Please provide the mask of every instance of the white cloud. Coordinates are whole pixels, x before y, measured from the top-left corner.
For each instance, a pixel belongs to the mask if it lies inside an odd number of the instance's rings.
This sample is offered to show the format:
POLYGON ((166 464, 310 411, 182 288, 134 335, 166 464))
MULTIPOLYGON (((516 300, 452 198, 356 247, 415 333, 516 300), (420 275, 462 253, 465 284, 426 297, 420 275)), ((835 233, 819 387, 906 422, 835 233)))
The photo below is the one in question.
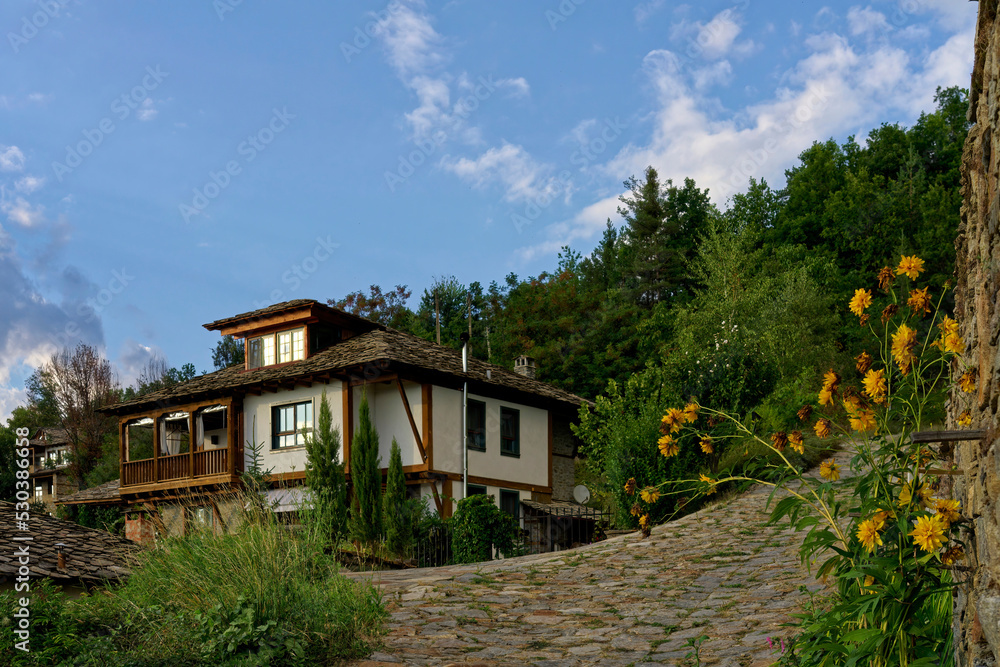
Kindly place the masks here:
POLYGON ((41 188, 44 184, 45 178, 36 177, 31 175, 27 175, 15 182, 15 188, 19 191, 29 194, 41 188))
POLYGON ((642 2, 633 9, 636 23, 640 25, 644 23, 661 9, 665 2, 665 0, 649 0, 646 2, 642 2))
POLYGON ((25 389, 19 389, 11 387, 0 386, 0 422, 6 423, 6 421, 12 413, 13 409, 19 406, 26 405, 27 401, 27 393, 25 389))
POLYGON ((22 171, 24 166, 25 157, 21 150, 16 146, 6 146, 0 145, 0 171, 22 171))
POLYGON ((26 228, 35 227, 44 221, 44 207, 40 206, 33 206, 22 197, 17 197, 12 200, 8 199, 0 202, 0 210, 6 215, 8 220, 26 228))
POLYGON ((442 161, 442 167, 479 188, 485 188, 495 182, 500 184, 505 190, 504 199, 509 202, 549 201, 565 193, 565 186, 548 173, 552 170, 549 166, 538 163, 523 147, 505 143, 500 148, 492 147, 475 159, 461 158, 442 161))
POLYGON ((382 41, 388 62, 396 71, 399 77, 405 80, 415 75, 422 74, 446 61, 446 56, 442 50, 443 38, 432 26, 430 17, 424 10, 426 6, 421 0, 401 1, 378 23, 377 34, 382 41))
POLYGON ((892 29, 883 13, 873 10, 870 6, 863 8, 858 6, 854 6, 849 9, 847 16, 849 28, 852 35, 858 35, 879 32, 887 32, 892 29))
POLYGON ((526 80, 522 77, 512 78, 500 79, 496 81, 496 87, 508 90, 511 97, 526 97, 530 95, 530 87, 526 80))
POLYGON ((683 52, 692 57, 698 56, 711 60, 722 58, 730 54, 746 55, 753 51, 755 46, 752 40, 736 41, 742 30, 739 13, 731 9, 725 9, 706 23, 683 21, 674 25, 671 30, 671 38, 685 42, 683 52))
POLYGON ((538 257, 550 255, 578 240, 591 238, 603 231, 609 218, 613 221, 621 219, 616 210, 620 203, 617 195, 600 200, 584 208, 571 219, 548 226, 543 233, 545 240, 535 245, 522 247, 515 251, 515 257, 518 261, 526 263, 538 257))
POLYGON ((721 60, 704 67, 697 69, 692 72, 695 87, 700 90, 706 89, 716 85, 727 84, 732 81, 732 67, 728 60, 721 60))
POLYGON ((52 95, 40 93, 32 93, 27 96, 27 101, 38 104, 44 104, 52 99, 52 95))
POLYGON ((156 118, 159 113, 155 106, 155 103, 152 98, 145 98, 137 112, 137 118, 141 121, 150 121, 156 118))

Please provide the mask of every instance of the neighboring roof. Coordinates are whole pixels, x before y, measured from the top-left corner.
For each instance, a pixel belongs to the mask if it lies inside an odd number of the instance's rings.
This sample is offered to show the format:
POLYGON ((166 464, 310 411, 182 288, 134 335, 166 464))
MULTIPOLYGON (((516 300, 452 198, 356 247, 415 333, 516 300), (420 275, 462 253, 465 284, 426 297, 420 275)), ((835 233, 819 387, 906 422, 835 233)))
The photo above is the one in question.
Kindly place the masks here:
POLYGON ((0 551, 0 577, 16 577, 20 566, 17 552, 20 545, 27 545, 30 562, 28 566, 32 576, 46 576, 61 584, 79 582, 90 584, 97 584, 126 577, 130 572, 127 565, 129 555, 138 549, 134 543, 105 531, 87 528, 40 513, 32 513, 29 518, 27 531, 17 529, 15 522, 15 504, 0 501, 0 543, 11 546, 0 551), (65 569, 59 570, 57 555, 60 550, 56 545, 61 543, 65 560, 65 569), (13 537, 30 536, 32 541, 15 541, 13 537))
POLYGON ((536 511, 555 516, 588 518, 593 519, 598 519, 602 517, 604 513, 600 510, 576 503, 565 501, 553 501, 549 503, 544 503, 528 500, 521 500, 521 505, 536 511))
POLYGON ((69 433, 67 429, 54 427, 42 427, 36 431, 36 436, 43 434, 45 438, 37 437, 28 442, 33 446, 51 446, 69 443, 69 433))
POLYGON ((127 415, 157 404, 167 407, 186 401, 206 399, 265 384, 328 373, 335 374, 360 365, 385 362, 407 368, 442 373, 457 379, 468 378, 473 387, 506 389, 542 397, 575 407, 587 402, 583 398, 540 381, 525 377, 505 368, 474 359, 469 359, 469 371, 467 375, 462 371, 461 352, 394 329, 378 329, 350 338, 299 362, 250 370, 235 366, 212 373, 114 405, 106 407, 102 411, 127 415))
POLYGON ((116 479, 92 488, 85 489, 59 499, 56 501, 56 505, 69 504, 113 503, 120 501, 120 480, 116 479))

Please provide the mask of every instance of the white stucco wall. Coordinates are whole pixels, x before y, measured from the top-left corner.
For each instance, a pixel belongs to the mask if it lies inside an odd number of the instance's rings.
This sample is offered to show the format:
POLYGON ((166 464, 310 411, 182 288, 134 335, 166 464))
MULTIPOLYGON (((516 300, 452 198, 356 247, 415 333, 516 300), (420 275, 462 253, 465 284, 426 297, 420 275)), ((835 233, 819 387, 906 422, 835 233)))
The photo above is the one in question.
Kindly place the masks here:
POLYGON ((305 447, 286 448, 278 450, 272 450, 272 430, 271 415, 273 407, 307 401, 312 401, 313 429, 318 421, 320 401, 323 390, 327 390, 327 400, 330 406, 334 425, 340 428, 342 435, 340 456, 343 461, 343 406, 340 381, 332 380, 327 384, 316 384, 311 387, 302 387, 259 396, 247 396, 244 402, 245 467, 249 467, 251 454, 249 444, 254 438, 254 430, 257 444, 263 442, 261 453, 261 466, 275 474, 305 471, 307 457, 305 447))
MULTIPOLYGON (((486 451, 469 450, 469 475, 544 487, 548 486, 549 459, 548 454, 548 416, 546 410, 469 393, 469 398, 484 403, 486 407, 486 451), (503 456, 500 451, 500 407, 516 408, 520 414, 520 457, 503 456)), ((434 447, 434 468, 446 472, 462 473, 462 450, 464 439, 461 435, 462 391, 434 387, 433 405, 434 447)))
MULTIPOLYGON (((418 465, 423 463, 404 405, 397 386, 394 381, 389 383, 368 384, 365 389, 368 399, 371 418, 379 434, 379 450, 382 468, 389 466, 392 439, 395 438, 401 449, 402 462, 404 466, 418 465)), ((422 432, 422 407, 421 384, 403 381, 403 385, 418 432, 422 432)), ((362 393, 360 388, 355 388, 354 404, 355 408, 354 428, 357 428, 362 393)))

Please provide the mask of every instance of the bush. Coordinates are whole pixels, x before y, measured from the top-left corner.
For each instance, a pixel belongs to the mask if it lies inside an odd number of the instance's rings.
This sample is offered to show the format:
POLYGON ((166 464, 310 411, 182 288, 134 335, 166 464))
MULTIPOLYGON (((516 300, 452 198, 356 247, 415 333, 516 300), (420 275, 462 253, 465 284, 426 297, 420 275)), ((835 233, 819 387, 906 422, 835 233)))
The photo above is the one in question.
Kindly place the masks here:
POLYGON ((386 494, 383 499, 383 509, 386 538, 385 547, 390 554, 400 558, 405 557, 412 543, 412 518, 413 508, 407 501, 405 479, 403 471, 400 448, 394 437, 391 444, 390 464, 388 469, 386 494))
MULTIPOLYGON (((32 601, 32 654, 13 656, 11 665, 138 665, 314 665, 362 657, 373 651, 384 631, 385 611, 377 589, 339 576, 334 560, 323 552, 326 537, 307 527, 296 535, 269 513, 249 518, 237 534, 219 536, 203 533, 162 543, 159 547, 142 555, 126 584, 72 601, 45 590, 43 582, 37 582, 41 604, 32 601), (58 602, 45 603, 48 595, 58 602)), ((0 594, 0 636, 7 647, 14 593, 0 594)))
POLYGON ((460 500, 452 521, 453 530, 452 549, 455 563, 472 563, 492 560, 495 550, 507 557, 519 555, 520 547, 518 540, 520 530, 516 520, 495 506, 492 495, 478 494, 460 500))
POLYGON ((372 422, 367 397, 363 395, 359 410, 359 424, 354 438, 351 443, 350 456, 353 493, 349 524, 351 538, 363 544, 373 545, 383 537, 381 489, 381 480, 378 433, 372 422))

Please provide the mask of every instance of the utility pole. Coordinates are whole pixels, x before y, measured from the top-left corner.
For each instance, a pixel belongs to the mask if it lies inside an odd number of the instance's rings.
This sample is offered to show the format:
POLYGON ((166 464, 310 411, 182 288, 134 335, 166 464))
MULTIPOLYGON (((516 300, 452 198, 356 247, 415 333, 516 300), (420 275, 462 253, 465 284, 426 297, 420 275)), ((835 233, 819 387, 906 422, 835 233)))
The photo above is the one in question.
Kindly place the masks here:
POLYGON ((434 291, 435 309, 436 337, 436 342, 439 346, 441 343, 440 315, 440 308, 438 294, 437 290, 434 291))

